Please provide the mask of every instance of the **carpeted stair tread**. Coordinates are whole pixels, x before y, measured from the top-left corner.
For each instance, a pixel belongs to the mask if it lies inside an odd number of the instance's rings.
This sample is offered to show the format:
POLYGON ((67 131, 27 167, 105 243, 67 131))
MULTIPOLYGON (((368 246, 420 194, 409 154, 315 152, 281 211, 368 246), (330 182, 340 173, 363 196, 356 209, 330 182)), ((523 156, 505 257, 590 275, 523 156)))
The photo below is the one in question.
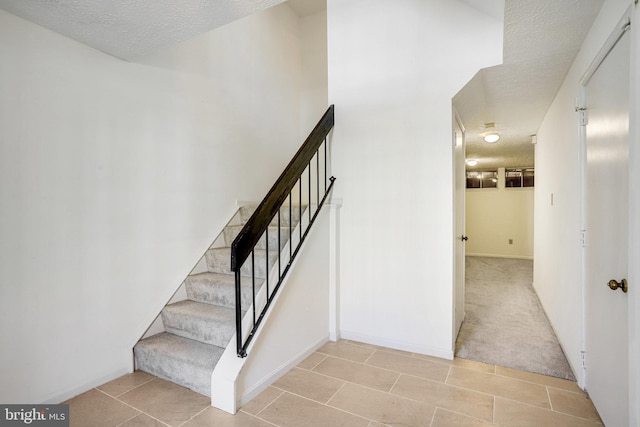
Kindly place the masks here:
MULTIPOLYGON (((231 251, 228 246, 223 248, 210 248, 205 254, 207 267, 209 272, 228 274, 233 274, 230 268, 230 263, 231 251)), ((263 279, 266 277, 266 259, 267 251, 255 249, 254 252, 256 277, 263 279)), ((249 257, 241 269, 241 275, 246 276, 251 276, 251 262, 249 257)), ((273 267, 277 260, 278 251, 268 251, 269 257, 269 268, 273 267)))
POLYGON ((186 387, 205 395, 210 396, 211 375, 225 348, 223 348, 207 344, 168 333, 161 333, 139 341, 134 348, 136 364, 136 369, 141 370, 186 387))
POLYGON ((166 331, 180 336, 200 341, 207 344, 226 347, 235 332, 235 310, 230 308, 188 300, 171 304, 166 306, 162 311, 162 320, 166 331))
MULTIPOLYGON (((185 282, 187 296, 190 300, 204 303, 217 305, 229 308, 235 308, 235 279, 233 275, 209 272, 205 272, 188 276, 185 282)), ((252 282, 250 278, 243 278, 241 285, 242 303, 243 310, 246 310, 251 303, 252 287, 252 282)), ((262 286, 263 279, 256 279, 256 291, 262 286)))

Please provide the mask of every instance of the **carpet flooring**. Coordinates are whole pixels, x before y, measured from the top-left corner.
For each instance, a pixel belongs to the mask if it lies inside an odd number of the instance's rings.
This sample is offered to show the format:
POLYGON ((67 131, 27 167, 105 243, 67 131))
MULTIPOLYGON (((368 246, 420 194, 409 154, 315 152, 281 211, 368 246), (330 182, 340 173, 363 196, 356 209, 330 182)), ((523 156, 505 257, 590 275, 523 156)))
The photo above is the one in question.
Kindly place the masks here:
POLYGON ((456 356, 462 358, 570 380, 576 380, 570 367, 532 286, 533 276, 533 261, 526 260, 480 257, 466 257, 465 303, 465 320, 462 325, 456 344, 456 356))

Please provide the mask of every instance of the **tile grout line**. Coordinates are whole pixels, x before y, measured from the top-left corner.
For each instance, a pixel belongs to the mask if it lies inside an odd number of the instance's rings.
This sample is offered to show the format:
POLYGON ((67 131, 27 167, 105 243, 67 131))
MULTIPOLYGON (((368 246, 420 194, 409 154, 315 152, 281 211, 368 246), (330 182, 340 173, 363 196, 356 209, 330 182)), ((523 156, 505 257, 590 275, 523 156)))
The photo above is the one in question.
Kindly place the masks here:
POLYGON ((450 365, 449 368, 447 372, 447 374, 444 381, 444 384, 449 385, 448 380, 452 370, 452 368, 450 365))
POLYGON ((139 416, 142 413, 138 413, 124 421, 116 425, 115 427, 119 427, 128 422, 139 416))
POLYGON ((493 421, 482 418, 452 409, 441 406, 435 405, 433 406, 437 409, 439 409, 442 411, 450 412, 458 415, 485 423, 489 422, 493 423, 493 421))
POLYGON ((367 362, 376 354, 377 350, 374 350, 363 362, 363 364, 368 365, 367 362))
POLYGON ((195 414, 188 419, 186 420, 182 423, 178 425, 178 427, 182 426, 189 422, 199 415, 201 414, 208 409, 208 408, 212 406, 210 404, 204 408, 200 411, 195 414))
MULTIPOLYGON (((398 374, 399 376, 395 383, 403 376, 429 382, 448 386, 454 388, 488 396, 493 396, 493 394, 488 392, 478 390, 455 384, 449 384, 445 382, 433 379, 405 373, 397 371, 392 371, 372 365, 363 365, 365 366, 383 370, 384 371, 398 374)), ((332 376, 321 372, 313 371, 309 371, 327 378, 363 387, 375 391, 384 392, 380 390, 370 386, 332 376)), ((416 402, 423 403, 422 401, 413 399, 402 395, 388 392, 390 394, 408 399, 416 402)), ((452 365, 447 365, 449 368, 449 372, 455 367, 452 365)), ((290 391, 278 388, 288 393, 290 391)), ((347 359, 341 359, 336 357, 336 359, 345 360, 347 359)), ((333 355, 328 357, 334 357, 333 355)), ((358 361, 353 363, 359 363, 358 361)))
POLYGON ((146 415, 162 424, 167 425, 167 424, 157 418, 138 408, 116 397, 114 397, 103 391, 97 388, 94 389, 114 400, 139 412, 136 416, 142 414, 146 415))
POLYGON ((319 353, 317 354, 321 354, 323 356, 322 360, 321 360, 314 365, 314 366, 309 369, 309 371, 312 371, 314 369, 327 359, 328 356, 325 354, 319 353))
POLYGON ((346 381, 344 381, 337 390, 333 394, 324 404, 328 404, 340 391, 341 390, 345 387, 346 383, 346 381))
POLYGON ((430 421, 429 427, 432 427, 435 420, 436 412, 438 411, 438 407, 436 406, 434 406, 434 410, 431 419, 431 423, 430 421))
POLYGON ((143 383, 136 386, 132 388, 131 389, 119 394, 119 395, 113 397, 119 398, 125 394, 137 389, 142 386, 147 384, 156 379, 156 378, 153 377, 143 383))
POLYGON ((553 404, 550 395, 548 387, 545 386, 545 389, 547 397, 551 411, 556 412, 553 407, 553 404))
MULTIPOLYGON (((494 375, 498 377, 503 378, 511 379, 531 384, 534 384, 546 387, 550 387, 558 390, 565 391, 571 393, 578 394, 582 394, 586 392, 582 391, 573 391, 551 385, 524 379, 519 378, 494 372, 493 376, 494 375)), ((558 378, 556 377, 545 376, 551 378, 558 378)), ((577 385, 577 383, 573 382, 572 383, 577 385)), ((523 372, 528 372, 526 371, 520 371, 523 372)), ((541 375, 540 373, 536 375, 541 375)), ((565 381, 570 381, 569 379, 565 381)), ((534 374, 536 373, 531 373, 534 374)))
POLYGON ((395 387, 399 381, 403 374, 401 373, 400 373, 394 382, 391 386, 390 389, 385 393, 392 394, 391 392, 395 387))
POLYGON ((495 424, 496 422, 496 410, 497 408, 496 403, 496 399, 497 399, 495 395, 493 395, 493 403, 492 420, 492 424, 495 424))
POLYGON ((294 393, 287 391, 284 392, 292 395, 317 404, 343 413, 349 414, 358 418, 363 419, 369 421, 369 425, 372 421, 376 422, 381 423, 380 421, 372 419, 373 418, 368 418, 362 415, 354 413, 338 407, 330 405, 328 403, 322 403, 304 396, 294 393))
POLYGON ((590 422, 597 426, 598 422, 590 419, 581 417, 563 412, 529 404, 521 401, 516 400, 501 396, 496 396, 496 397, 513 402, 527 406, 532 408, 536 408, 540 410, 546 411, 554 414, 558 414, 570 417, 578 420, 590 422))
MULTIPOLYGON (((255 414, 255 417, 259 417, 259 415, 269 407, 285 393, 286 391, 273 385, 269 386, 272 387, 281 392, 263 407, 262 409, 255 414)), ((246 413, 250 415, 254 415, 242 410, 242 407, 238 410, 246 413)), ((260 419, 262 419, 261 416, 260 419)))

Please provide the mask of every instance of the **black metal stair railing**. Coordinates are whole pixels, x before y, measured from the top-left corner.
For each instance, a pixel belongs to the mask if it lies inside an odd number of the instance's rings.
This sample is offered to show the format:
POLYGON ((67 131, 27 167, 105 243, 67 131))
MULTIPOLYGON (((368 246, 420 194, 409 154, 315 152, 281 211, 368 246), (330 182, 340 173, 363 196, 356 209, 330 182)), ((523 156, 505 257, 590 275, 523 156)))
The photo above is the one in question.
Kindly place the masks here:
POLYGON ((328 177, 327 137, 334 125, 334 108, 332 104, 328 109, 265 197, 253 213, 231 245, 231 268, 235 276, 235 309, 237 353, 239 357, 246 357, 248 347, 277 293, 310 229, 334 184, 335 177, 328 177), (243 332, 242 279, 248 280, 251 291, 251 300, 246 302, 252 306, 252 317, 247 331, 243 332), (270 251, 269 227, 278 228, 273 244, 276 248, 270 251), (263 268, 264 283, 256 288, 256 273, 263 268), (264 266, 256 266, 256 251, 264 254, 264 266), (259 242, 264 246, 264 250, 255 249, 259 242))

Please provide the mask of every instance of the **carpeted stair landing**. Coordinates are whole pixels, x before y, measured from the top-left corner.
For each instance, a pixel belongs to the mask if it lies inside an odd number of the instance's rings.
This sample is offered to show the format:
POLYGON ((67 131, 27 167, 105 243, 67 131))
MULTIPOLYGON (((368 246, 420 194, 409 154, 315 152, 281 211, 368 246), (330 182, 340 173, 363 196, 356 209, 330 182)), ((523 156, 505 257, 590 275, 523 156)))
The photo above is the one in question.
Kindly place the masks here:
MULTIPOLYGON (((224 242, 224 247, 212 247, 205 253, 207 272, 189 275, 184 282, 188 299, 167 305, 161 312, 161 316, 165 332, 144 339, 138 342, 134 348, 136 369, 144 371, 186 387, 207 396, 211 396, 211 375, 224 350, 235 333, 235 279, 230 269, 230 245, 243 227, 236 222, 246 223, 253 211, 253 207, 242 207, 231 224, 226 226, 220 238, 224 242)), ((264 235, 256 247, 255 254, 256 276, 256 292, 262 284, 267 273, 277 260, 278 234, 277 222, 269 227, 269 244, 267 245, 264 235), (269 269, 267 267, 267 246, 269 250, 269 269)), ((248 309, 252 301, 251 280, 242 280, 242 310, 248 309)), ((281 225, 282 233, 280 241, 281 250, 286 244, 289 231, 288 209, 281 214, 281 225)), ((246 277, 251 277, 250 265, 241 269, 241 274, 246 277)), ((297 224, 297 210, 294 211, 292 228, 297 224)))

